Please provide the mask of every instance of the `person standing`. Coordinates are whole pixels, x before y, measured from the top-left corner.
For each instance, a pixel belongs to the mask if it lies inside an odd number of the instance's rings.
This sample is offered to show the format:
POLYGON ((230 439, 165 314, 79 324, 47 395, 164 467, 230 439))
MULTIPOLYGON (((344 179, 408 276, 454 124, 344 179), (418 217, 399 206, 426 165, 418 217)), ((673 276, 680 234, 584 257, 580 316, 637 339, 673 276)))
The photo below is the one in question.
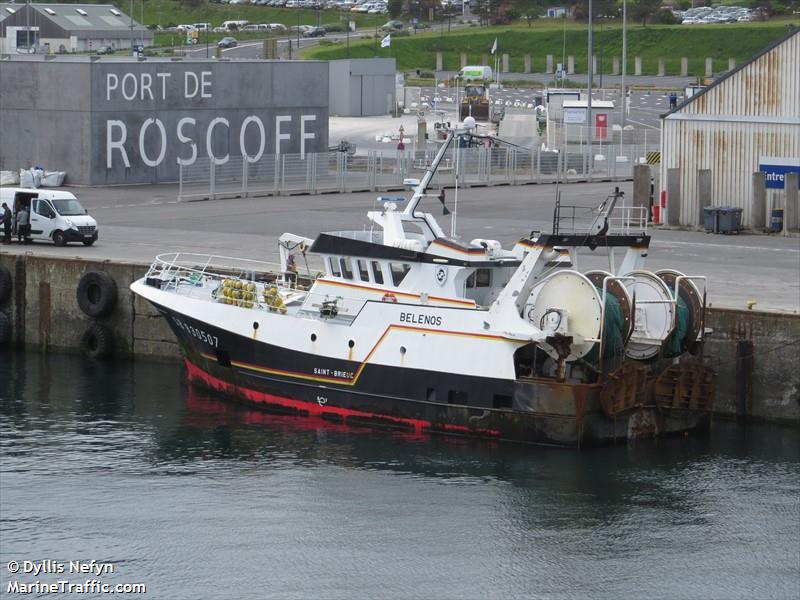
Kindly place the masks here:
POLYGON ((28 206, 23 205, 17 215, 17 230, 18 242, 21 244, 25 243, 26 238, 29 237, 30 225, 30 218, 28 206))
POLYGON ((11 238, 12 213, 5 201, 2 205, 3 212, 1 217, 0 215, 0 223, 3 223, 4 235, 3 244, 11 244, 11 238))

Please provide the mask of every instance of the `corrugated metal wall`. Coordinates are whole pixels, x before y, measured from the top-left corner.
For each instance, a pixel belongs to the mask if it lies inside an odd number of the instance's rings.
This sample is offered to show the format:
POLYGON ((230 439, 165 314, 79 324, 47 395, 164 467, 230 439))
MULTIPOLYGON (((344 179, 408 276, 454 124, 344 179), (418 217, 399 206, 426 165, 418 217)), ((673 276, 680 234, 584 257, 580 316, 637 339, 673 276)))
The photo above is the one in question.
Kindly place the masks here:
MULTIPOLYGON (((759 158, 763 156, 800 157, 800 123, 791 127, 784 124, 742 121, 700 121, 675 119, 664 123, 662 142, 665 149, 670 148, 662 158, 662 168, 682 168, 681 195, 681 224, 695 226, 700 204, 727 205, 743 208, 743 224, 750 225, 751 219, 752 176, 758 169, 759 158), (697 171, 701 169, 711 169, 711 198, 698 199, 697 182, 697 171)), ((662 175, 662 181, 666 181, 665 171, 662 175)))
MULTIPOLYGON (((730 205, 743 208, 743 224, 751 224, 752 174, 758 170, 760 156, 800 157, 800 32, 796 32, 781 43, 662 120, 662 182, 666 182, 666 169, 679 167, 682 171, 681 192, 681 224, 696 225, 700 204, 730 205), (712 173, 711 198, 698 198, 697 173, 698 169, 710 169, 712 173)), ((773 200, 777 194, 769 194, 773 200)))
POLYGON ((768 52, 743 67, 716 86, 711 87, 678 112, 686 114, 747 115, 767 117, 800 117, 800 31, 796 31, 793 35, 768 52))

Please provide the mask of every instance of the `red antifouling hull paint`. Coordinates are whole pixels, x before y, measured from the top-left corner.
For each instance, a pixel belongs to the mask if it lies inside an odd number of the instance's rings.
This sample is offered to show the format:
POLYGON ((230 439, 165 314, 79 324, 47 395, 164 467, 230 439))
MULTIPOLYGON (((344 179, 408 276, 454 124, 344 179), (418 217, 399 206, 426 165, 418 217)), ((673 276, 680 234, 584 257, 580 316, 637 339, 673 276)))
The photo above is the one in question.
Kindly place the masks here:
POLYGON ((426 420, 400 417, 308 402, 270 394, 234 384, 218 378, 205 371, 187 359, 185 360, 189 381, 201 384, 219 392, 241 398, 251 403, 272 406, 303 412, 313 419, 319 419, 325 416, 336 416, 346 422, 348 418, 363 419, 380 424, 411 429, 417 434, 430 431, 488 436, 499 436, 500 432, 494 429, 474 428, 446 423, 438 425, 426 420))

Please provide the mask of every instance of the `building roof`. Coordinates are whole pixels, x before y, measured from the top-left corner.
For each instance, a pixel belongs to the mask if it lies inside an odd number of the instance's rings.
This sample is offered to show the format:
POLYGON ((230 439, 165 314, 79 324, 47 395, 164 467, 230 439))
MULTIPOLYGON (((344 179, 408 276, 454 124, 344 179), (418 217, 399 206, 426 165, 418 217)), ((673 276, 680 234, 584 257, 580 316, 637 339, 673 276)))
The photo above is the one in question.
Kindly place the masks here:
POLYGON ((66 4, 30 3, 31 8, 52 21, 64 30, 72 31, 102 29, 108 31, 130 31, 132 24, 134 29, 142 29, 140 24, 111 4, 66 4))
MULTIPOLYGON (((701 98, 705 101, 704 96, 714 92, 719 86, 746 69, 748 69, 764 57, 787 42, 795 36, 800 36, 800 28, 790 25, 789 30, 786 34, 759 52, 747 61, 730 70, 716 80, 710 85, 692 95, 691 97, 687 98, 674 109, 661 115, 661 118, 667 118, 676 113, 686 112, 687 108, 691 109, 695 103, 699 103, 701 98)), ((790 61, 789 68, 796 69, 797 61, 790 61)), ((795 73, 793 80, 798 79, 795 73)), ((770 82, 774 85, 776 82, 770 82)))
MULTIPOLYGON (((584 99, 585 100, 563 100, 563 108, 577 108, 588 109, 588 101, 584 99)), ((614 101, 592 99, 592 109, 614 109, 614 101)))
POLYGON ((20 5, 8 3, 0 3, 0 22, 9 17, 13 14, 19 9, 24 7, 24 5, 20 5))

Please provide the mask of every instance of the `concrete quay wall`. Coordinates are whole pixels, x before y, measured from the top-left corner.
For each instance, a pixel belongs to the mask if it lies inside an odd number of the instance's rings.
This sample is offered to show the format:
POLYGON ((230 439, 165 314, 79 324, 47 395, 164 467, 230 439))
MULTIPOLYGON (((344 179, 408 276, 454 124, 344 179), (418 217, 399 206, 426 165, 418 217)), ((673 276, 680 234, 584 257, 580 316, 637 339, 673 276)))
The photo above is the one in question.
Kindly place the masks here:
MULTIPOLYGON (((80 351, 82 334, 95 322, 105 325, 114 333, 114 357, 118 359, 145 358, 163 360, 180 360, 180 352, 174 337, 162 316, 147 303, 130 292, 129 285, 145 273, 149 265, 138 263, 82 260, 78 258, 56 258, 39 256, 2 254, 0 261, 11 272, 13 283, 12 295, 0 308, 10 319, 12 326, 12 346, 49 351, 80 351), (93 319, 82 313, 76 298, 77 286, 82 276, 89 271, 103 271, 112 277, 117 285, 118 301, 115 309, 107 316, 93 319)), ((713 329, 705 348, 706 363, 717 370, 717 398, 715 415, 719 417, 749 419, 800 425, 800 315, 714 307, 708 310, 706 326, 713 329)))
POLYGON ((28 346, 42 350, 80 351, 82 335, 94 322, 107 326, 114 334, 113 357, 124 358, 146 357, 180 359, 179 348, 172 333, 161 315, 149 304, 130 292, 129 285, 145 273, 149 265, 131 263, 46 257, 30 255, 0 255, 0 263, 10 270, 13 281, 13 289, 9 300, 0 309, 9 316, 12 328, 12 345, 19 347, 28 346), (116 283, 118 294, 117 307, 107 316, 93 318, 84 314, 77 303, 77 288, 82 275, 92 271, 101 271, 109 274, 116 283))

